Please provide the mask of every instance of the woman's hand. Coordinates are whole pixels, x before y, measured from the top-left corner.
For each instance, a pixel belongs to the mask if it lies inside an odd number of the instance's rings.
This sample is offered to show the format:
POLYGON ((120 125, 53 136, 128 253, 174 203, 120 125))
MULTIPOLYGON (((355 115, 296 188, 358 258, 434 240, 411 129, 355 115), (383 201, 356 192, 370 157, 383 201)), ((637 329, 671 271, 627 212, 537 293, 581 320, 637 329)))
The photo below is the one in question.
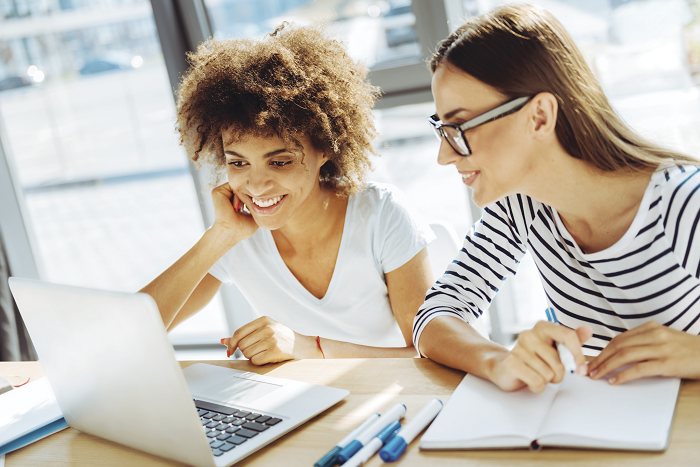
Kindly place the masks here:
POLYGON ((561 342, 573 353, 577 368, 577 373, 585 375, 587 371, 585 358, 581 350, 581 345, 591 337, 592 333, 589 327, 583 326, 575 331, 560 325, 540 320, 531 330, 524 331, 519 335, 517 343, 513 350, 497 357, 491 372, 490 379, 503 390, 510 391, 516 390, 526 386, 532 391, 538 393, 543 391, 548 383, 558 383, 562 381, 565 373, 565 369, 554 346, 556 342, 561 342))
POLYGON ((242 211, 244 205, 238 196, 233 193, 228 182, 216 187, 212 191, 212 198, 215 214, 215 221, 211 228, 215 230, 221 230, 235 244, 252 236, 259 227, 251 215, 242 211))
POLYGON ((700 336, 690 334, 686 332, 673 329, 655 322, 647 323, 616 336, 598 356, 589 363, 589 374, 592 379, 600 379, 626 365, 633 365, 608 379, 611 384, 620 384, 640 378, 651 376, 663 376, 700 379, 700 336))
POLYGON ((293 359, 316 358, 324 358, 318 348, 315 337, 302 335, 266 316, 263 316, 247 324, 236 330, 231 338, 222 339, 221 343, 228 347, 227 356, 233 355, 237 347, 254 365, 280 362, 293 359))

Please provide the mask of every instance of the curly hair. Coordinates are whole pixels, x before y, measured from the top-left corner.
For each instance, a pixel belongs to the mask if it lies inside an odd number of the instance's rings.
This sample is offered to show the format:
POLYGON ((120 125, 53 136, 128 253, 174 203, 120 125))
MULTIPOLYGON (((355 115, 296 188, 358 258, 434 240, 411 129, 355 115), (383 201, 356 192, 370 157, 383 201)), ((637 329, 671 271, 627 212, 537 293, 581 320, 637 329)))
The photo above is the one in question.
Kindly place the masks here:
POLYGON ((371 111, 380 90, 367 82, 367 68, 351 59, 342 43, 327 34, 327 25, 295 27, 285 22, 273 32, 261 39, 211 39, 201 44, 195 53, 188 53, 190 68, 182 79, 178 90, 176 127, 182 144, 191 160, 200 166, 202 162, 212 165, 218 176, 225 172, 222 132, 228 131, 235 141, 251 136, 279 136, 289 148, 300 147, 299 138, 306 135, 317 150, 322 151, 329 159, 320 169, 320 183, 342 197, 355 193, 362 187, 367 173, 371 168, 370 155, 377 155, 371 144, 376 132, 371 111))

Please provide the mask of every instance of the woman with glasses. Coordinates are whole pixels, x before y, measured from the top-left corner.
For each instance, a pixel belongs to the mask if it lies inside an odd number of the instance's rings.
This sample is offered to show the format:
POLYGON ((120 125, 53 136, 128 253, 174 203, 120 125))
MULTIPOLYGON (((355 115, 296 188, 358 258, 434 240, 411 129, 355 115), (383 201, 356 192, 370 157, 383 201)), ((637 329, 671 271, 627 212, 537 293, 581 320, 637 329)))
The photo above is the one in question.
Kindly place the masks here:
POLYGON ((179 86, 177 127, 182 143, 193 162, 211 167, 225 182, 211 191, 216 220, 189 252, 142 290, 155 298, 167 329, 171 329, 203 308, 215 295, 222 283, 235 284, 253 307, 255 315, 252 320, 221 340, 230 356, 237 348, 256 365, 298 358, 377 357, 415 357, 410 325, 434 278, 425 247, 435 237, 428 226, 416 218, 400 194, 390 186, 364 182, 374 151, 371 144, 375 134, 371 110, 378 91, 366 82, 367 69, 351 60, 341 43, 326 35, 322 27, 290 27, 286 26, 261 39, 209 40, 189 56, 191 67, 179 86))
POLYGON ((562 343, 573 353, 577 373, 619 384, 641 377, 659 375, 700 379, 700 169, 696 159, 653 145, 630 129, 614 111, 571 38, 552 15, 535 6, 509 6, 472 19, 443 41, 431 62, 432 88, 438 113, 428 119, 441 141, 438 163, 454 165, 484 213, 466 238, 462 251, 430 290, 413 323, 414 343, 421 354, 449 366, 486 378, 506 391, 527 387, 538 393, 550 382, 561 382, 565 371, 554 343, 562 343), (543 321, 521 334, 511 351, 481 338, 469 325, 481 316, 508 276, 513 276, 526 252, 530 252, 539 270, 549 306, 561 325, 543 321), (584 354, 595 357, 587 366, 584 354))

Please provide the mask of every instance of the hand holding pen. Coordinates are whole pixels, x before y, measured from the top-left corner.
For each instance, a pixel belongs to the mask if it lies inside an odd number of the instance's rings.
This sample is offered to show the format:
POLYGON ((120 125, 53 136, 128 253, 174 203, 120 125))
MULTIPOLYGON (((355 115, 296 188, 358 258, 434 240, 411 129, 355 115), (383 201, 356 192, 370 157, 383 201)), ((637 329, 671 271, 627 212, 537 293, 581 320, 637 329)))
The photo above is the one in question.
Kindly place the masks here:
MULTIPOLYGON (((574 330, 553 322, 540 321, 531 330, 523 331, 519 336, 515 347, 509 352, 505 353, 497 358, 489 379, 499 386, 502 390, 513 391, 527 386, 531 391, 539 393, 543 391, 548 383, 559 383, 563 380, 566 370, 557 348, 559 342, 570 351, 574 361, 574 366, 569 359, 568 365, 575 367, 575 373, 582 375, 587 375, 586 360, 580 347, 593 335, 591 330, 587 325, 574 330)), ((564 350, 564 360, 568 358, 564 350)))
MULTIPOLYGON (((557 350, 561 362, 564 366, 566 373, 576 373, 577 367, 574 355, 569 348, 565 346, 562 342, 557 341, 555 346, 557 350)), ((559 324, 554 311, 552 308, 548 308, 545 310, 547 317, 548 321, 557 324, 559 324)))

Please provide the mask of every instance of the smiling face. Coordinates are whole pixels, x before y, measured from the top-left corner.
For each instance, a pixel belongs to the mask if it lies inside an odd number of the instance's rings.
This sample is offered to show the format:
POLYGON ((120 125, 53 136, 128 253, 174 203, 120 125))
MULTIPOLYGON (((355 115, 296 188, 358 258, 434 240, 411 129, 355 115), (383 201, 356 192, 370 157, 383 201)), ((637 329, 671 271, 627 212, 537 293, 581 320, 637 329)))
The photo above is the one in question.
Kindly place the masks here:
MULTIPOLYGON (((507 195, 524 192, 527 176, 533 169, 533 148, 531 134, 527 131, 528 121, 528 104, 518 112, 472 129, 465 132, 472 154, 468 157, 463 157, 456 153, 444 139, 441 142, 438 158, 438 162, 443 165, 454 164, 460 174, 464 183, 472 188, 474 202, 481 207, 488 205, 507 195)), ((492 88, 449 64, 442 64, 436 69, 432 79, 432 90, 436 105, 438 117, 445 123, 461 124, 506 102, 508 98, 492 88)))
POLYGON ((313 209, 313 202, 321 199, 321 190, 319 182, 320 167, 328 160, 324 155, 313 147, 309 138, 300 138, 301 148, 289 148, 282 139, 276 136, 268 137, 251 136, 239 141, 234 140, 228 132, 224 132, 222 136, 229 184, 234 193, 241 199, 251 213, 259 227, 269 230, 280 229, 290 220, 313 209))

